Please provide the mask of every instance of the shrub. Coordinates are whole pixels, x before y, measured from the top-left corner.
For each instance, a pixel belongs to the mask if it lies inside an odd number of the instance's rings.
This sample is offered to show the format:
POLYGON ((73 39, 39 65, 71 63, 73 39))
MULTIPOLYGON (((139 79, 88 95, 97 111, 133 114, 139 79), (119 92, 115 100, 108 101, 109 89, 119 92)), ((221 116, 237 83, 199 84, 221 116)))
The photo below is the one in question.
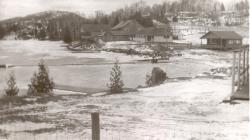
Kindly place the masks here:
POLYGON ((15 76, 12 72, 9 76, 9 78, 7 82, 7 88, 5 90, 6 95, 9 96, 16 96, 18 94, 19 90, 19 89, 16 84, 16 81, 15 76))
POLYGON ((119 93, 123 92, 123 86, 124 86, 123 82, 121 78, 122 76, 122 72, 121 72, 118 60, 117 59, 110 73, 110 83, 108 85, 109 89, 110 87, 110 92, 113 93, 119 93))
POLYGON ((48 69, 45 65, 43 60, 41 60, 38 66, 39 67, 38 72, 37 74, 36 71, 31 79, 31 84, 28 85, 28 93, 26 94, 34 96, 39 96, 49 94, 53 94, 54 83, 52 79, 52 78, 49 77, 49 73, 48 69))
POLYGON ((154 67, 152 71, 152 74, 151 75, 147 75, 146 78, 146 85, 149 86, 153 86, 161 84, 167 79, 167 75, 166 74, 163 70, 158 67, 154 67))

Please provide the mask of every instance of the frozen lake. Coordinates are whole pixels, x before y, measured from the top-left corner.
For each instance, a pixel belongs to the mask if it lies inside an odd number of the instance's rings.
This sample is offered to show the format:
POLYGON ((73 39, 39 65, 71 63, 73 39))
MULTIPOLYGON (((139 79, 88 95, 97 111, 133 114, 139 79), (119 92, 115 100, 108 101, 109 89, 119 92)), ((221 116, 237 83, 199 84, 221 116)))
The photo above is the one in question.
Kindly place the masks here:
POLYGON ((152 67, 159 67, 167 72, 168 77, 172 78, 185 77, 193 77, 206 71, 213 67, 209 62, 210 61, 214 61, 209 56, 203 58, 209 60, 207 61, 193 58, 189 58, 189 55, 185 55, 181 57, 172 57, 168 63, 152 64, 148 62, 139 63, 135 60, 145 59, 137 56, 130 56, 122 54, 108 52, 92 53, 73 53, 69 51, 64 47, 62 47, 62 42, 40 41, 33 40, 23 41, 14 41, 0 41, 0 64, 11 64, 16 66, 5 70, 7 69, 0 69, 0 88, 3 89, 6 83, 6 77, 8 73, 13 71, 15 73, 18 85, 22 88, 27 88, 27 84, 30 82, 30 78, 37 69, 37 65, 40 60, 44 59, 46 64, 49 65, 50 73, 57 85, 64 85, 83 88, 103 90, 107 89, 107 84, 109 81, 109 77, 110 71, 113 65, 112 63, 117 59, 122 63, 129 62, 134 62, 137 64, 121 64, 122 74, 125 85, 125 87, 131 88, 135 88, 141 85, 145 85, 146 75, 151 73, 152 67))

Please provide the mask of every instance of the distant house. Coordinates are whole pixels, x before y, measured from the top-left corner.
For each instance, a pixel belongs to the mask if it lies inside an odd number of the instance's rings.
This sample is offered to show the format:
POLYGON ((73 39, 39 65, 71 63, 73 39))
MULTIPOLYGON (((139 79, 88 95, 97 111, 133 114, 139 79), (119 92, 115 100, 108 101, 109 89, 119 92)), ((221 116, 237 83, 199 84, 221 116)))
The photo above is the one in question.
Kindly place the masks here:
POLYGON ((204 35, 200 38, 201 40, 201 46, 204 47, 211 49, 231 49, 239 47, 242 45, 242 41, 243 37, 235 32, 233 31, 210 31, 204 35), (202 40, 205 39, 207 40, 207 43, 205 44, 202 43, 202 40))
POLYGON ((133 37, 134 42, 135 41, 142 42, 156 42, 160 43, 167 42, 171 42, 173 41, 172 34, 168 29, 164 28, 148 27, 150 28, 145 28, 140 30, 136 32, 135 33, 133 37))
POLYGON ((139 24, 136 20, 126 20, 128 21, 123 21, 118 24, 112 28, 111 33, 113 37, 113 41, 127 41, 131 40, 135 32, 144 28, 143 26, 139 24))
POLYGON ((198 13, 196 12, 192 12, 182 11, 178 13, 177 17, 176 17, 178 21, 186 20, 190 20, 198 17, 198 13))

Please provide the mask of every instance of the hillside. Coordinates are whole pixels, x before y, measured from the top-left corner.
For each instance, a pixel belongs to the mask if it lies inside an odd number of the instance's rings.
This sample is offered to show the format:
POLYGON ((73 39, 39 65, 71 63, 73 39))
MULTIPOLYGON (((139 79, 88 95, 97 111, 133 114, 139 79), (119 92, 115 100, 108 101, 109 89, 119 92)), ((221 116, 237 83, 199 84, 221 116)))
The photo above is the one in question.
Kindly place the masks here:
POLYGON ((53 40, 60 40, 63 38, 63 34, 65 33, 66 28, 70 29, 70 31, 72 34, 73 39, 77 39, 80 29, 80 25, 83 23, 88 23, 91 21, 71 12, 59 11, 44 11, 46 12, 42 12, 25 16, 26 17, 19 17, 6 20, 0 21, 0 25, 4 28, 5 35, 10 35, 14 36, 15 39, 27 39, 34 38, 42 40, 46 39, 53 40))

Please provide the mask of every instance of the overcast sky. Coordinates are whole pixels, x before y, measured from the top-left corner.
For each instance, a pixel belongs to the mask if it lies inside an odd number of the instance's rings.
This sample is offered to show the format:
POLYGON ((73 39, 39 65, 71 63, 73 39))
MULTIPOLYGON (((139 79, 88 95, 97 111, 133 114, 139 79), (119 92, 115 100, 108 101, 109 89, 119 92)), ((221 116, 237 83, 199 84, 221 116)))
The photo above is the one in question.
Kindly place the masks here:
MULTIPOLYGON (((125 6, 140 0, 0 0, 0 20, 18 16, 23 16, 34 13, 49 10, 64 10, 77 12, 84 13, 88 15, 94 14, 95 11, 100 10, 105 11, 103 12, 109 13, 117 9, 125 6)), ((172 0, 144 0, 147 4, 151 5, 155 3, 160 3, 164 1, 174 1, 172 0)), ((222 1, 226 2, 230 1, 234 1, 232 0, 219 0, 222 1)))

